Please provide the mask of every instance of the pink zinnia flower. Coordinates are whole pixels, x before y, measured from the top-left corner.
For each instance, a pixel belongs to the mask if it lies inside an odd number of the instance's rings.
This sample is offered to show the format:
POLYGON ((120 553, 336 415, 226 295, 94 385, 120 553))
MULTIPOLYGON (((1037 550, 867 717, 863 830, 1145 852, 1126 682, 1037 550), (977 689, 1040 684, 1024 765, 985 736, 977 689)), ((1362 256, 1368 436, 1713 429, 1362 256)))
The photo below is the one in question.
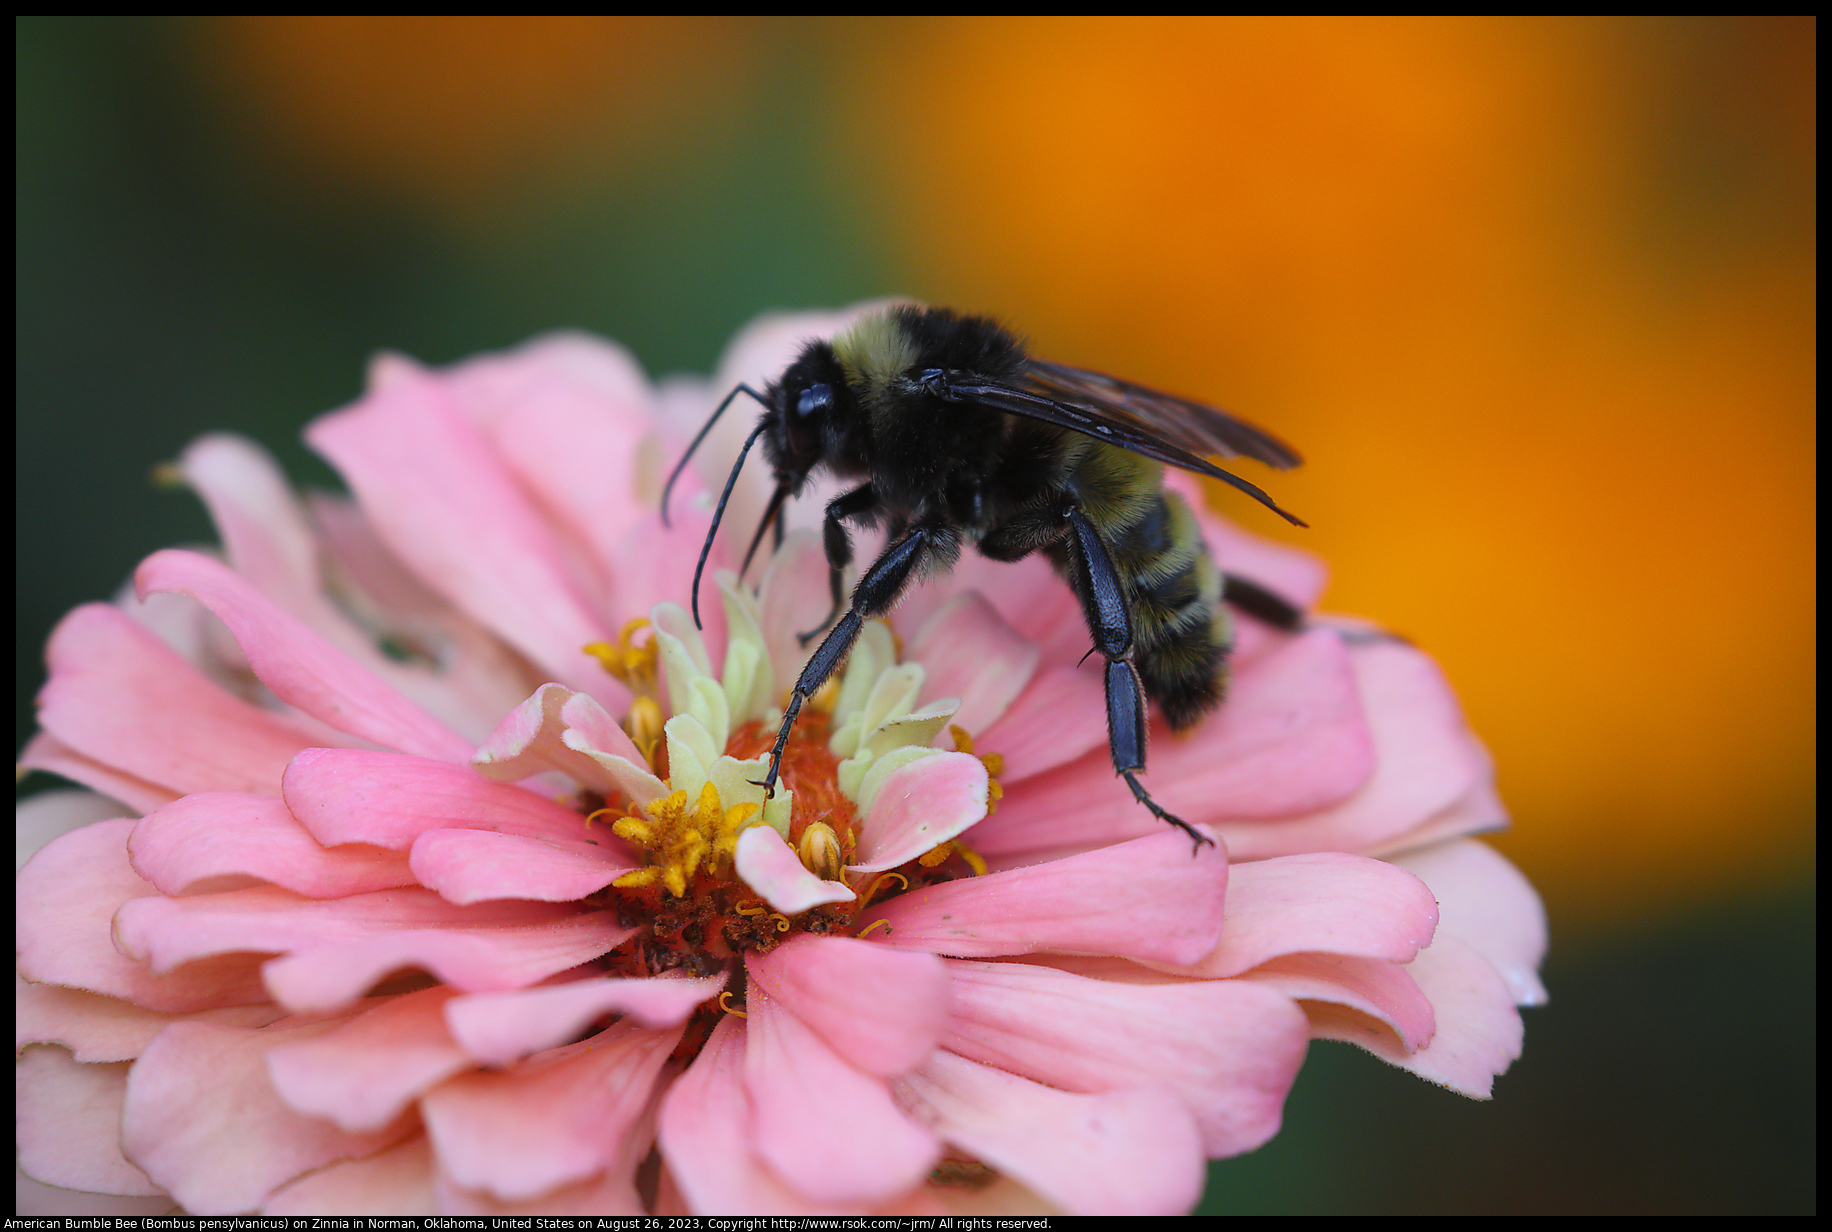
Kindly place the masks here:
MULTIPOLYGON (((1478 1098, 1520 1051, 1519 1005, 1537 1000, 1543 925, 1531 887, 1469 833, 1503 823, 1487 761, 1432 664, 1405 644, 1326 619, 1291 637, 1241 621, 1232 697, 1188 739, 1156 738, 1147 780, 1160 803, 1221 840, 1201 850, 1139 809, 1110 769, 1099 672, 1075 670, 1088 644, 1077 603, 1038 557, 1007 567, 971 557, 875 626, 796 730, 774 799, 756 787, 779 705, 805 654, 794 635, 826 615, 826 567, 812 535, 793 535, 752 592, 725 574, 702 635, 682 608, 709 513, 704 498, 667 532, 655 513, 664 464, 726 386, 773 375, 798 341, 837 320, 768 320, 739 340, 718 386, 649 387, 622 353, 586 338, 558 337, 439 372, 384 358, 364 399, 310 429, 356 497, 295 499, 263 453, 228 437, 200 440, 181 466, 216 518, 227 557, 166 550, 141 565, 135 601, 78 608, 52 635, 39 734, 21 759, 99 792, 39 797, 22 807, 21 847, 42 845, 19 875, 19 1134, 25 1171, 65 1189, 148 1198, 199 1213, 770 1213, 1038 1209, 1096 1213, 1186 1212, 1200 1196, 1205 1162, 1267 1141, 1310 1038, 1340 1038, 1478 1098)), ((1314 562, 1231 529, 1193 504, 1219 563, 1310 607, 1323 585, 1314 562)))

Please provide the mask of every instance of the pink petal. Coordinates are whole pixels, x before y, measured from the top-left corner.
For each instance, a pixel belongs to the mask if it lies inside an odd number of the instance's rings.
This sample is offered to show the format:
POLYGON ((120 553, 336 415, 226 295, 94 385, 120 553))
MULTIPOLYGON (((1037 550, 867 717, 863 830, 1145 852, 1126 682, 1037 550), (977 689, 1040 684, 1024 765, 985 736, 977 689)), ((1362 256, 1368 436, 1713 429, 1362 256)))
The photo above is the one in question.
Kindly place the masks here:
POLYGON ((432 375, 399 368, 360 403, 314 422, 306 438, 335 464, 388 545, 428 584, 497 633, 557 679, 582 687, 606 683, 601 669, 580 648, 615 633, 574 587, 566 548, 484 433, 460 412, 432 375))
POLYGON ((472 829, 442 829, 423 832, 414 842, 410 859, 414 879, 452 903, 466 904, 501 899, 565 902, 581 899, 611 884, 618 876, 638 866, 622 855, 622 843, 602 847, 587 840, 536 839, 472 829))
POLYGON ((414 884, 414 875, 401 855, 363 844, 329 850, 319 844, 293 817, 281 800, 272 796, 225 792, 193 794, 149 814, 137 824, 128 842, 135 869, 166 895, 239 887, 256 879, 314 898, 328 898, 414 884))
POLYGON ((998 720, 1021 693, 1037 669, 1040 653, 1036 645, 1015 631, 978 591, 960 593, 924 624, 904 657, 922 664, 925 670, 924 697, 958 697, 963 704, 952 721, 974 734, 982 731, 998 720))
POLYGON ((788 1187, 762 1164, 751 1149, 748 1131, 753 1115, 743 1079, 748 1036, 742 1019, 730 1015, 721 1019, 702 1051, 669 1089, 661 1107, 657 1131, 665 1164, 693 1213, 742 1212, 753 1215, 836 1213, 831 1204, 814 1204, 788 1187))
POLYGON ((318 842, 327 846, 358 842, 405 852, 419 835, 433 829, 464 828, 563 841, 577 840, 591 833, 581 814, 531 791, 490 780, 465 766, 410 756, 358 750, 304 750, 286 769, 282 789, 290 811, 318 842))
POLYGON ((733 865, 739 877, 774 909, 789 915, 795 915, 821 904, 852 901, 856 894, 843 883, 824 880, 806 868, 778 832, 768 825, 754 825, 739 833, 733 865))
POLYGON ((148 1047, 129 1075, 121 1132, 125 1154, 188 1212, 204 1216, 254 1211, 272 1189, 306 1172, 337 1160, 371 1155, 412 1132, 407 1120, 372 1133, 351 1134, 287 1107, 268 1081, 265 1059, 268 1050, 281 1043, 321 1034, 333 1024, 323 1023, 249 1031, 202 1023, 177 1023, 148 1047), (199 1090, 210 1091, 210 1099, 199 1099, 199 1090))
POLYGON ((1302 952, 1320 952, 1408 963, 1431 940, 1437 921, 1437 907, 1428 888, 1405 870, 1371 859, 1339 853, 1321 853, 1232 865, 1221 943, 1206 958, 1180 969, 1185 973, 1212 979, 1236 975, 1278 956, 1302 952))
POLYGON ((98 822, 49 843, 21 871, 17 880, 16 938, 19 973, 33 982, 71 987, 125 999, 149 1009, 177 1013, 267 1001, 260 981, 257 959, 239 956, 190 964, 161 976, 118 950, 111 940, 111 921, 124 903, 155 891, 130 868, 126 846, 133 820, 98 822))
POLYGON ((1437 1029, 1428 1047, 1408 1053, 1391 1032, 1351 1013, 1332 1012, 1332 1006, 1307 1003, 1316 1035, 1358 1044, 1382 1059, 1471 1098, 1486 1099, 1492 1094, 1493 1079, 1521 1055, 1524 1028, 1507 986, 1486 959, 1454 937, 1442 937, 1405 969, 1433 1005, 1437 1029))
POLYGON ((1113 955, 1178 964, 1196 962, 1213 950, 1222 933, 1224 898, 1230 903, 1226 854, 1221 846, 1201 847, 1193 855, 1189 838, 1165 827, 1159 834, 1055 861, 924 887, 868 910, 864 919, 885 919, 892 926, 881 942, 892 947, 920 949, 957 957, 1019 955, 1040 951, 1113 955))
POLYGON ((455 998, 444 1011, 452 1033, 470 1056, 487 1065, 504 1066, 531 1054, 566 1043, 597 1019, 609 1014, 624 1014, 647 1028, 670 1028, 683 1022, 699 1005, 718 994, 728 981, 723 977, 632 979, 597 977, 503 993, 474 993, 455 998))
POLYGON ((1320 1002, 1354 1012, 1387 1025, 1403 1051, 1412 1052, 1429 1044, 1436 1030, 1436 1015, 1428 999, 1404 967, 1380 960, 1323 953, 1304 953, 1275 958, 1240 977, 1270 987, 1303 1004, 1315 1021, 1340 1017, 1340 1011, 1315 1005, 1320 1002))
POLYGON ((71 1190, 118 1195, 155 1195, 163 1192, 140 1169, 122 1157, 119 1132, 130 1064, 84 1064, 75 1061, 60 1048, 39 1046, 23 1049, 16 1062, 16 1127, 19 1165, 31 1178, 71 1190))
POLYGON ((1059 1089, 1084 1093, 1153 1087, 1174 1091, 1196 1119, 1208 1157, 1226 1157, 1260 1146, 1278 1130, 1284 1100, 1304 1055, 1310 1028, 1295 1004, 1275 991, 1239 981, 1206 981, 1140 985, 1085 978, 1062 971, 1012 962, 991 963, 948 960, 955 991, 951 1028, 942 1045, 961 1055, 1059 1089))
MULTIPOLYGON (((29 983, 16 977, 16 1050, 34 1043, 56 1043, 70 1050, 77 1061, 93 1064, 132 1060, 175 1019, 173 1015, 143 1008, 128 1001, 75 989, 29 983)), ((264 1003, 197 1012, 192 1017, 234 1026, 261 1027, 285 1015, 283 1009, 264 1003)))
POLYGON ((84 755, 42 730, 29 740, 17 759, 19 770, 35 769, 61 776, 119 802, 123 807, 112 810, 114 815, 125 813, 144 813, 179 798, 181 793, 121 771, 116 767, 84 755))
POLYGON ((639 1122, 653 1095, 657 1076, 680 1035, 679 1028, 663 1031, 623 1025, 503 1073, 473 1072, 444 1083, 421 1100, 427 1128, 442 1167, 454 1183, 509 1200, 532 1198, 558 1186, 574 1183, 603 1169, 621 1155, 622 1139, 639 1122))
POLYGON ((542 925, 467 932, 425 930, 392 933, 324 946, 268 962, 261 970, 274 1000, 297 1010, 331 1009, 358 997, 391 972, 417 967, 465 991, 497 991, 525 987, 594 959, 627 940, 636 930, 616 927, 616 912, 597 912, 542 925))
MULTIPOLYGON (((1313 608, 1325 589, 1328 569, 1311 553, 1253 535, 1212 510, 1204 489, 1217 486, 1190 473, 1167 468, 1165 488, 1183 494, 1194 512, 1213 559, 1221 571, 1247 577, 1305 609, 1313 608)), ((1223 494, 1231 501, 1238 495, 1224 490, 1223 494)))
POLYGON ((924 757, 893 772, 883 783, 861 825, 858 848, 859 859, 852 867, 863 872, 890 869, 962 834, 986 816, 990 780, 984 765, 977 757, 956 752, 924 757))
POLYGON ((1206 1175, 1200 1136, 1190 1114, 1173 1094, 1158 1089, 1134 1089, 1092 1094, 1065 1093, 938 1049, 921 1068, 898 1081, 912 1112, 948 1141, 1075 1215, 1170 1215, 1187 1213, 1201 1197, 1206 1175))
POLYGON ((881 1078, 865 1074, 846 1061, 818 1034, 754 985, 747 996, 747 1046, 744 1059, 744 1085, 752 1103, 751 1148, 780 1178, 818 1204, 884 1201, 921 1181, 939 1156, 939 1142, 896 1108, 881 1078))
POLYGON ((46 652, 52 678, 39 696, 39 724, 74 752, 176 794, 214 790, 271 791, 290 757, 310 741, 295 728, 230 695, 119 610, 95 603, 74 609, 54 630, 46 652))
POLYGON ((754 987, 759 987, 813 1030, 846 1061, 869 1074, 888 1076, 913 1068, 932 1051, 946 1022, 949 993, 948 973, 933 954, 896 951, 870 941, 803 934, 767 953, 748 955, 745 966, 754 987))
POLYGON ((164 550, 143 561, 135 576, 140 595, 170 592, 189 594, 225 622, 257 675, 279 698, 336 729, 392 749, 450 761, 462 760, 471 751, 468 742, 276 604, 220 562, 193 552, 164 550))
POLYGON ((275 1091, 294 1111, 326 1119, 345 1131, 364 1132, 386 1128, 422 1093, 475 1063, 447 1031, 442 1011, 455 994, 452 989, 436 987, 374 1001, 327 1032, 276 1046, 267 1053, 268 1073, 275 1091))
POLYGON ((337 1162, 274 1190, 262 1207, 262 1214, 295 1217, 372 1216, 427 1217, 438 1213, 433 1196, 433 1159, 430 1141, 422 1132, 365 1159, 337 1162))
POLYGON ((55 838, 96 822, 130 816, 132 812, 113 799, 84 790, 61 789, 41 792, 16 802, 16 867, 22 867, 31 856, 55 838))
POLYGON ((628 736, 594 698, 556 684, 546 684, 504 718, 471 761, 475 770, 497 781, 512 781, 555 770, 607 796, 644 804, 669 794, 667 786, 650 772, 643 757, 628 736))
POLYGON ((1276 825, 1224 822, 1217 823, 1237 861, 1316 850, 1371 850, 1411 830, 1459 800, 1488 772, 1488 757, 1468 730, 1454 695, 1433 661, 1411 646, 1385 641, 1352 646, 1351 657, 1374 748, 1374 772, 1351 797, 1307 815, 1285 818, 1276 825))
POLYGON ((1547 947, 1545 912, 1537 894, 1517 869, 1485 843, 1462 839, 1396 857, 1393 861, 1422 879, 1439 901, 1440 933, 1460 938, 1489 960, 1504 979, 1517 1005, 1542 1005, 1548 997, 1537 973, 1547 947))
MULTIPOLYGON (((1349 656, 1335 632, 1320 630, 1290 639, 1237 674, 1229 696, 1217 712, 1186 737, 1172 737, 1158 721, 1143 782, 1161 806, 1192 823, 1217 825, 1237 860, 1243 857, 1233 835, 1268 828, 1259 823, 1249 827, 1228 819, 1288 817, 1339 802, 1366 782, 1375 764, 1349 656)), ((1162 824, 1134 802, 1103 749, 1042 779, 1014 785, 1001 805, 996 826, 975 837, 978 846, 989 853, 1076 846, 1156 831, 1162 824)))
POLYGON ((827 579, 829 571, 818 535, 806 530, 788 535, 781 550, 768 560, 759 597, 761 627, 775 677, 773 696, 783 696, 792 688, 802 667, 818 646, 818 641, 802 645, 798 634, 818 628, 827 617, 830 601, 827 579))
POLYGON ((983 732, 974 731, 976 751, 998 753, 1005 760, 1000 782, 1006 787, 1067 764, 1097 748, 1106 749, 1108 741, 1102 674, 1065 666, 1053 666, 1036 673, 1000 719, 983 732))

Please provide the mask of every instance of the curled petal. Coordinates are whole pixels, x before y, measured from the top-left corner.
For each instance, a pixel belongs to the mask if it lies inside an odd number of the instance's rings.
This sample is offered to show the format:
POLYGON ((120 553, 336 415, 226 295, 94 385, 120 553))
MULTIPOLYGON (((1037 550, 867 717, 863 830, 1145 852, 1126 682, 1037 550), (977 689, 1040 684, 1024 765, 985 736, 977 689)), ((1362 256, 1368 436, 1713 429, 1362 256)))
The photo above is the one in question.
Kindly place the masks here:
POLYGON ((1547 947, 1545 910, 1537 894, 1521 873, 1490 846, 1473 840, 1458 840, 1395 857, 1394 862, 1421 878, 1437 897, 1441 919, 1440 930, 1471 945, 1495 966, 1518 1005, 1542 1005, 1548 997, 1537 973, 1547 947))
POLYGON ((1303 1057, 1311 1030, 1301 1011, 1283 994, 1237 980, 1136 984, 1086 978, 1068 972, 1012 962, 990 963, 948 960, 954 983, 953 1015, 943 1046, 960 1055, 1063 1090, 1086 1093, 1141 1087, 1167 1089, 1177 1094, 1198 1122, 1206 1155, 1222 1158, 1256 1148, 1277 1132, 1284 1100, 1303 1057))
POLYGON ((1165 828, 1160 834, 1058 860, 920 888, 867 912, 866 919, 884 919, 892 926, 883 941, 891 947, 923 949, 956 957, 1019 955, 1039 951, 1113 955, 1178 964, 1194 963, 1211 952, 1222 934, 1224 899, 1228 897, 1228 868, 1224 848, 1203 845, 1192 855, 1188 837, 1165 828))
POLYGON ((856 896, 843 882, 824 880, 803 866, 794 851, 772 826, 754 824, 738 836, 734 865, 739 877, 775 910, 792 916, 821 904, 852 901, 856 896))
POLYGON ((271 796, 224 792, 194 794, 152 812, 138 822, 129 840, 129 852, 137 871, 168 896, 239 886, 255 879, 313 898, 330 898, 413 884, 415 877, 400 854, 361 844, 330 850, 319 844, 293 817, 281 799, 271 796))
POLYGON ((656 1078, 680 1034, 679 1028, 659 1031, 625 1024, 506 1072, 473 1072, 440 1085, 421 1100, 427 1127, 443 1169, 455 1184, 511 1200, 526 1199, 591 1176, 616 1160, 626 1135, 649 1107, 656 1078))
POLYGON ((445 760, 460 760, 470 752, 468 742, 270 600, 245 579, 217 561, 193 552, 166 549, 146 559, 135 574, 139 594, 178 592, 193 596, 226 623, 259 678, 283 700, 336 729, 389 748, 445 760))
POLYGON ((444 1011, 452 1033, 469 1055, 486 1064, 500 1066, 573 1039, 596 1019, 612 1013, 625 1014, 638 1023, 651 1028, 673 1027, 684 1021, 701 1003, 718 994, 727 981, 722 975, 702 978, 666 978, 644 979, 590 978, 505 993, 477 993, 461 996, 448 1003, 444 1011))
POLYGON ((1205 1177, 1200 1138, 1192 1116, 1174 1095, 1160 1089, 1130 1089, 1092 1094, 1067 1093, 938 1049, 921 1068, 897 1082, 907 1108, 939 1135, 1071 1213, 1101 1215, 1172 1215, 1186 1213, 1200 1197, 1205 1177))
POLYGON ((817 1203, 879 1202, 905 1191, 925 1176, 939 1155, 939 1142, 894 1105, 882 1080, 855 1068, 796 1016, 754 985, 749 993, 744 1083, 752 1105, 751 1148, 782 1179, 817 1203))
POLYGON ((877 871, 894 867, 960 835, 986 816, 990 781, 984 764, 975 757, 961 753, 934 753, 893 771, 872 797, 860 832, 858 870, 877 871))
POLYGON ((913 1068, 934 1048, 947 1018, 949 979, 941 962, 934 954, 895 951, 866 940, 804 935, 789 940, 766 955, 751 955, 745 967, 753 982, 818 1033, 844 1059, 867 1073, 888 1076, 913 1068))
POLYGON ((511 782, 555 769, 580 784, 614 798, 643 803, 668 794, 668 787, 650 772, 642 756, 628 736, 593 697, 556 684, 546 684, 504 718, 472 760, 474 769, 496 781, 511 782))
POLYGON ((309 749, 301 753, 287 768, 281 788, 290 811, 318 842, 327 846, 356 842, 406 852, 420 834, 433 829, 464 828, 561 841, 577 840, 586 833, 579 813, 531 791, 490 780, 465 766, 423 758, 362 750, 309 749))
POLYGON ((1436 1030, 1436 1015, 1430 1002, 1406 968, 1380 960, 1321 953, 1303 953, 1276 958, 1239 977, 1277 989, 1304 1005, 1314 1023, 1340 1020, 1344 1009, 1386 1025, 1403 1052, 1414 1052, 1430 1043, 1436 1030))
POLYGON ((350 1133, 291 1109, 268 1081, 266 1053, 277 1044, 319 1036, 335 1024, 322 1022, 249 1031, 205 1023, 178 1023, 159 1036, 135 1064, 130 1075, 121 1126, 125 1154, 189 1213, 226 1214, 255 1210, 271 1190, 305 1172, 340 1159, 365 1157, 399 1140, 413 1129, 406 1118, 375 1132, 350 1133), (198 1101, 195 1092, 206 1087, 217 1097, 198 1101))

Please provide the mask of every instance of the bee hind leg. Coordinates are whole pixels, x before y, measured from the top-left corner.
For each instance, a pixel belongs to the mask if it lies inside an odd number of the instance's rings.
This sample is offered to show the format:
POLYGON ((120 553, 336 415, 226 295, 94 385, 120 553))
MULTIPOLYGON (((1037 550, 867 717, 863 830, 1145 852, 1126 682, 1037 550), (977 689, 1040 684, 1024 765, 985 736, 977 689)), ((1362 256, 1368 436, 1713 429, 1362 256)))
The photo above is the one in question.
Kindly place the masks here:
POLYGON ((1074 582, 1095 646, 1106 659, 1105 690, 1110 747, 1116 773, 1126 781, 1135 799, 1157 818, 1186 832, 1197 848, 1214 841, 1156 803, 1135 776, 1145 765, 1146 718, 1144 688, 1132 659, 1133 632, 1125 591, 1098 530, 1078 505, 1066 505, 1062 515, 1069 524, 1069 554, 1074 582))
POLYGON ((1225 602, 1265 624, 1285 632, 1297 632, 1305 626, 1304 610, 1273 591, 1249 579, 1230 573, 1223 575, 1223 598, 1225 602))

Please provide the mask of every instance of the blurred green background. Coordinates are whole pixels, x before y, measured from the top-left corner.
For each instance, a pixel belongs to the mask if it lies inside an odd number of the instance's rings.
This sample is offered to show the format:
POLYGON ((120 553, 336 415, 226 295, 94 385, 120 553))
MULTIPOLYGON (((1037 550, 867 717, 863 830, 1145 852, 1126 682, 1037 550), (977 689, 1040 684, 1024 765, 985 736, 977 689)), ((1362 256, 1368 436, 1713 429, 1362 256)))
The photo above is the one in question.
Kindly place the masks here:
POLYGON ((230 427, 261 440, 301 482, 335 482, 297 440, 305 421, 354 397, 377 349, 444 363, 562 326, 619 339, 655 374, 710 370, 727 338, 755 313, 899 294, 1002 315, 1043 353, 1223 403, 1293 439, 1311 461, 1276 493, 1316 528, 1291 532, 1236 499, 1216 502, 1250 528, 1321 552, 1334 570, 1327 606, 1381 619, 1439 657, 1495 755, 1516 828, 1497 841, 1543 891, 1552 917, 1551 1006, 1528 1013, 1527 1051, 1487 1104, 1471 1104, 1332 1044, 1314 1048, 1279 1138, 1256 1155, 1215 1165, 1205 1210, 1350 1213, 1811 1211, 1815 1209, 1815 24, 1811 19, 1099 21, 244 18, 194 20, 20 19, 17 38, 18 742, 28 737, 46 633, 71 605, 111 594, 156 547, 211 537, 195 500, 154 487, 149 472, 201 432, 230 427))

